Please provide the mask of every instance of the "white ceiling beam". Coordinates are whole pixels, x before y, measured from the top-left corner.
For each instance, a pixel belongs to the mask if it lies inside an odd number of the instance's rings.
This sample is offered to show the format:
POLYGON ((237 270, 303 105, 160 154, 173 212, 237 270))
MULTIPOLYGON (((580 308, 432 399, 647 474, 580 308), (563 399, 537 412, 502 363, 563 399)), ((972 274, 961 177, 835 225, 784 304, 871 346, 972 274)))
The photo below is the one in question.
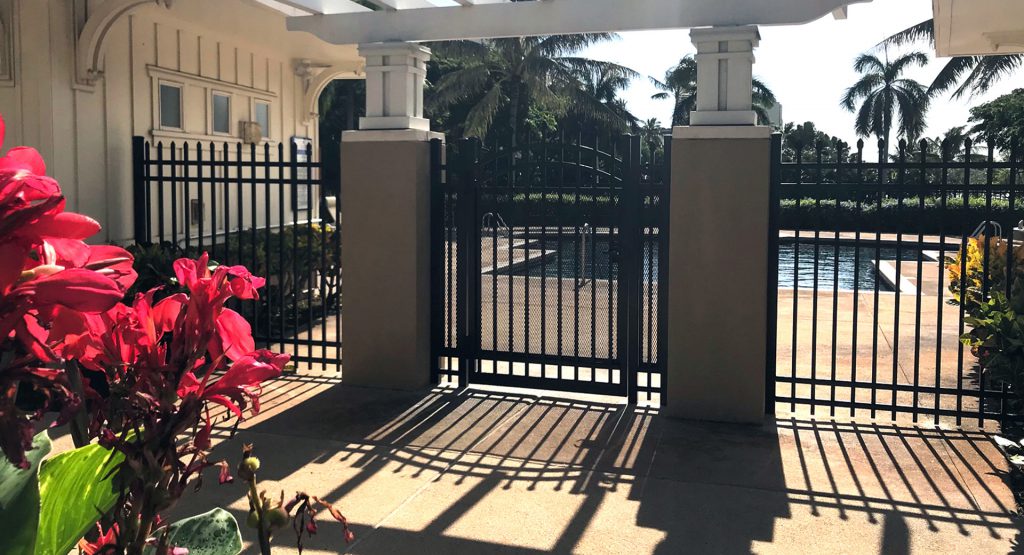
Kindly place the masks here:
POLYGON ((337 44, 357 44, 394 41, 425 42, 443 40, 474 39, 580 33, 631 31, 718 26, 802 24, 818 19, 850 4, 869 2, 873 0, 774 0, 770 1, 714 0, 545 0, 530 2, 477 3, 466 7, 387 11, 352 14, 288 17, 288 30, 310 32, 326 42, 337 44))
POLYGON ((368 2, 381 8, 386 11, 392 11, 410 9, 435 8, 437 6, 426 0, 368 0, 368 2))
POLYGON ((373 10, 350 0, 277 0, 281 3, 314 12, 315 16, 324 15, 348 14, 366 12, 372 12, 373 10))

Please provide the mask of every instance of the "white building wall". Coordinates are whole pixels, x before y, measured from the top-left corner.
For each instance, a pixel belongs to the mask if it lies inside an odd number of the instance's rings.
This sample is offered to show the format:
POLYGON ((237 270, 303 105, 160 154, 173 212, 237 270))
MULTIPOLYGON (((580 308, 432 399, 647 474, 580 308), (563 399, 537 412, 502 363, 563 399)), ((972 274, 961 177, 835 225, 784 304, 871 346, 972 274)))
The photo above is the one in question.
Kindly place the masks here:
MULTIPOLYGON (((0 48, 9 46, 11 57, 0 64, 0 111, 7 124, 6 147, 22 144, 37 147, 46 159, 50 174, 59 180, 67 196, 69 209, 93 216, 105 226, 102 240, 125 241, 133 236, 131 140, 135 134, 165 145, 166 155, 171 141, 228 142, 232 153, 240 138, 240 122, 254 120, 253 103, 257 99, 270 103, 269 143, 274 153, 279 142, 287 149, 293 136, 310 137, 318 148, 314 97, 306 93, 316 86, 316 71, 327 66, 338 77, 361 75, 361 63, 354 47, 328 45, 307 34, 286 32, 283 15, 249 0, 175 0, 168 9, 154 3, 138 6, 116 20, 106 35, 101 52, 103 77, 86 87, 75 79, 76 36, 87 17, 101 9, 103 3, 124 0, 0 0, 0 48), (157 90, 161 79, 183 85, 183 129, 160 129, 157 90), (231 134, 212 133, 211 91, 231 94, 231 134), (312 61, 313 71, 301 75, 295 69, 303 59, 312 61)), ((179 199, 179 214, 185 210, 185 201, 179 199)))

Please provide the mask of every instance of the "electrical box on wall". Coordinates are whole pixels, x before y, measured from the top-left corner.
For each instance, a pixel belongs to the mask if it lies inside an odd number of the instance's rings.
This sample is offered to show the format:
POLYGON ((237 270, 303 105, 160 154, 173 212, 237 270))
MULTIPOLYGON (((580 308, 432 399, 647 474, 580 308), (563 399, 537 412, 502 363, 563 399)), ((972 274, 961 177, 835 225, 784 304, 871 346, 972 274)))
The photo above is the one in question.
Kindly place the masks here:
POLYGON ((255 144, 260 142, 263 136, 261 127, 259 123, 254 121, 243 121, 240 125, 240 135, 244 143, 249 144, 255 144))

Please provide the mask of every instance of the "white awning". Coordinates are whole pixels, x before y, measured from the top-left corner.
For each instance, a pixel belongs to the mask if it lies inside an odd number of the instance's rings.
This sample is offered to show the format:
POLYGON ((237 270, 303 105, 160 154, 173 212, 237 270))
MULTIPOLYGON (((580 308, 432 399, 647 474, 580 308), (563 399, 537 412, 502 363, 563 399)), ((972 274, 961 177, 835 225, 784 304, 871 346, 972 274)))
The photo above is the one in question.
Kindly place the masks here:
POLYGON ((397 41, 414 42, 446 40, 685 28, 712 26, 783 25, 807 23, 832 13, 839 17, 844 16, 846 6, 872 0, 529 0, 515 2, 508 0, 348 0, 259 0, 265 3, 274 2, 304 11, 307 15, 288 14, 288 30, 310 32, 325 41, 336 44, 355 44, 397 41))
POLYGON ((940 56, 984 55, 1018 53, 1024 52, 1024 0, 933 0, 936 52, 940 56))

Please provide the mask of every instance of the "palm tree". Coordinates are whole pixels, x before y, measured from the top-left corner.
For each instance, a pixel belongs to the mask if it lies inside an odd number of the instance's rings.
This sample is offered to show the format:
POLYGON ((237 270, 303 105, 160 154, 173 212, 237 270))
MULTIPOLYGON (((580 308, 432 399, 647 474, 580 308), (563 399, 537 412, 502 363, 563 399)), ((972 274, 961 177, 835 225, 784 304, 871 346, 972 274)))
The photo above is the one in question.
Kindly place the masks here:
MULTIPOLYGON (((959 56, 951 58, 935 78, 929 88, 929 94, 937 95, 954 88, 951 97, 955 99, 960 98, 969 92, 971 96, 986 92, 998 81, 1024 65, 1024 54, 1008 54, 1004 55, 972 56, 959 56)), ((890 36, 882 42, 879 46, 902 46, 910 43, 925 42, 934 46, 935 37, 934 20, 930 19, 890 36)))
POLYGON ((559 93, 569 101, 566 109, 568 113, 586 122, 596 123, 613 131, 629 131, 637 128, 639 121, 628 109, 623 99, 618 96, 619 92, 627 88, 632 80, 640 76, 635 71, 621 66, 603 63, 599 65, 582 68, 576 75, 580 90, 564 90, 559 93), (594 103, 595 98, 600 105, 594 103))
POLYGON ((672 98, 674 102, 672 121, 672 126, 689 125, 689 114, 696 108, 697 74, 697 63, 692 55, 687 55, 681 59, 677 65, 667 70, 663 81, 650 77, 652 84, 662 92, 652 95, 652 99, 662 100, 672 98))
POLYGON ((650 118, 643 122, 640 126, 639 130, 642 141, 647 147, 650 154, 652 154, 662 147, 663 143, 662 129, 660 121, 656 118, 650 118))
POLYGON ((925 66, 929 59, 923 52, 910 52, 890 61, 887 55, 884 61, 873 54, 861 54, 854 63, 854 68, 862 77, 842 95, 841 105, 850 112, 857 112, 855 128, 859 136, 867 137, 873 134, 883 141, 883 151, 889 153, 889 144, 894 118, 898 120, 898 135, 910 141, 916 140, 925 130, 925 117, 929 104, 929 97, 925 86, 912 79, 901 77, 910 66, 925 66))
MULTIPOLYGON (((696 109, 697 79, 697 64, 692 54, 681 59, 677 65, 667 70, 663 81, 650 77, 652 84, 662 92, 652 95, 652 99, 662 100, 672 98, 674 102, 672 121, 672 126, 689 125, 690 113, 696 109)), ((772 91, 760 79, 754 78, 752 83, 753 109, 757 115, 759 125, 766 125, 770 123, 768 112, 777 101, 772 91)))
POLYGON ((576 113, 599 120, 614 121, 622 118, 608 103, 594 94, 600 92, 581 83, 581 75, 604 75, 613 81, 635 75, 633 71, 620 65, 576 56, 578 52, 593 44, 613 39, 617 35, 604 33, 583 35, 562 35, 493 39, 478 41, 446 41, 431 45, 439 64, 446 72, 430 87, 427 102, 431 110, 445 110, 464 103, 467 107, 464 122, 459 124, 461 135, 469 137, 485 137, 497 119, 506 117, 515 145, 531 108, 555 114, 576 113))

